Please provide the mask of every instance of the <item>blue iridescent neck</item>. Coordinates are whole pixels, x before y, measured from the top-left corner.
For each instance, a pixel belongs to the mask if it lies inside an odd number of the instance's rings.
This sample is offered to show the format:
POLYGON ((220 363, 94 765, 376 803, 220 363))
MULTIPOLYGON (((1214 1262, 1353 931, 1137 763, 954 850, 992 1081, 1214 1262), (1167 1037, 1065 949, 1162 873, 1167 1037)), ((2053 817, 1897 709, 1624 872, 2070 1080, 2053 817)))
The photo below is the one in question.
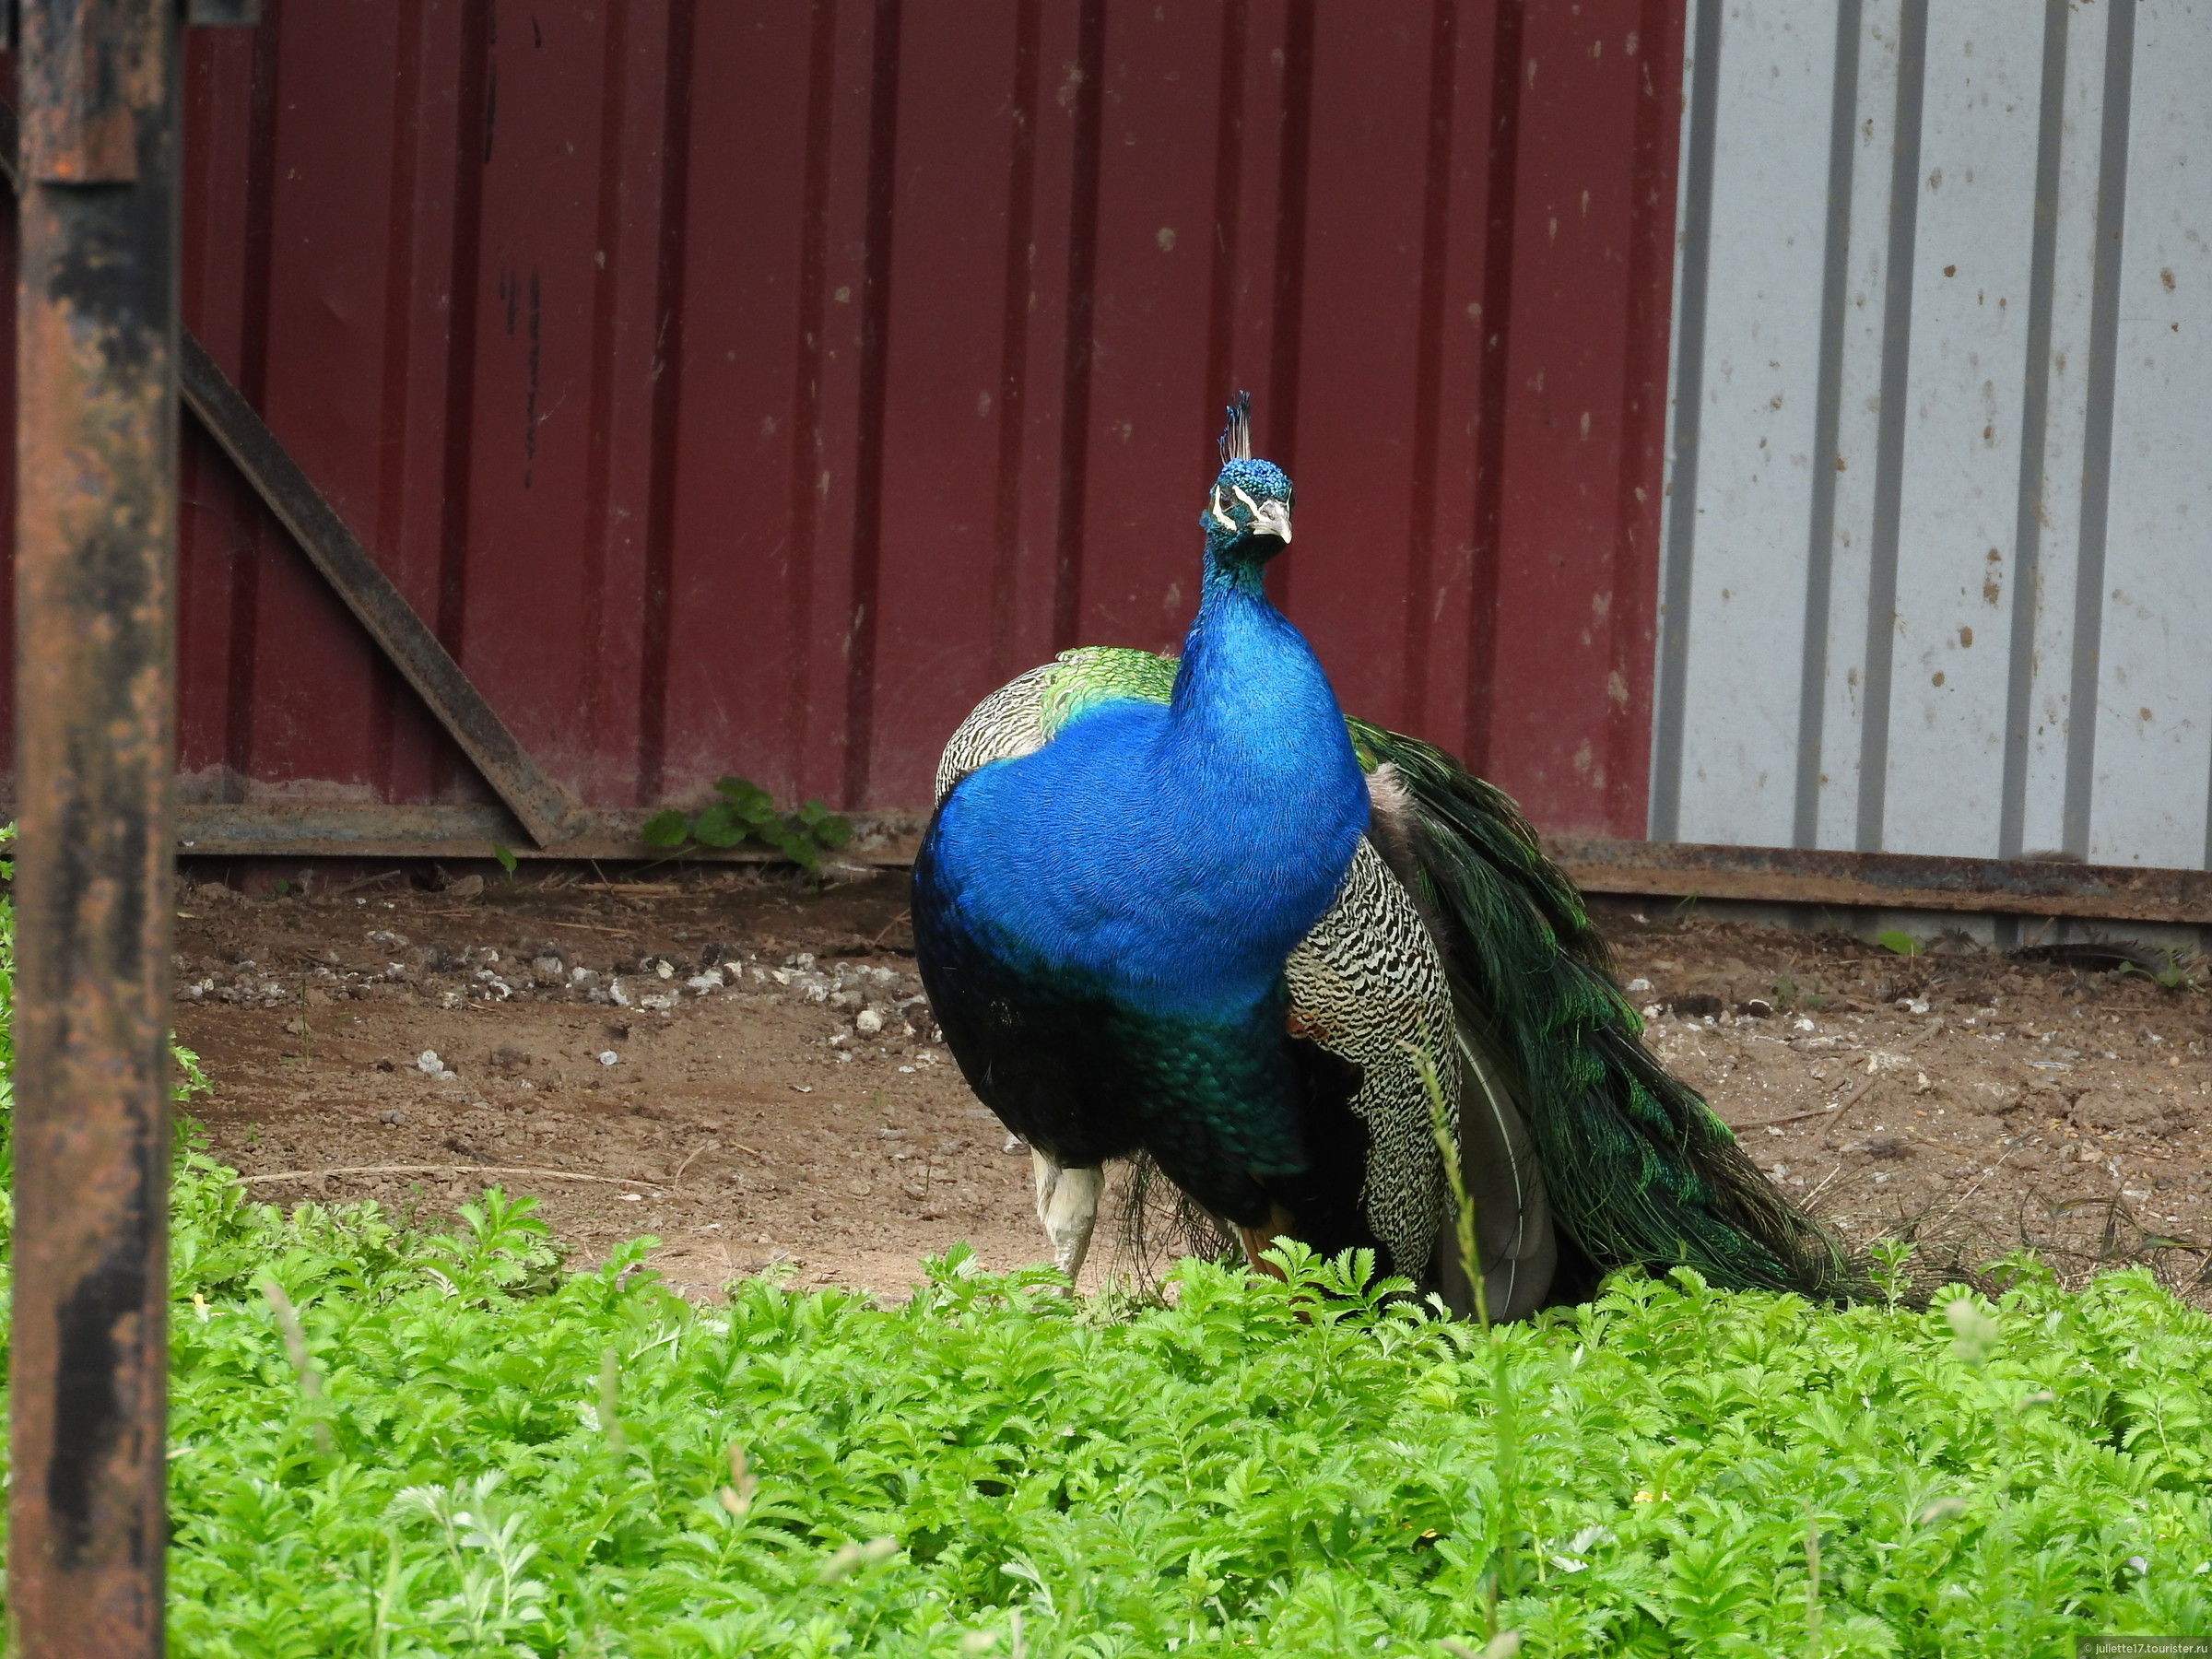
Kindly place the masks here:
POLYGON ((1209 529, 1205 546, 1200 605, 1234 595, 1265 604, 1264 575, 1265 561, 1251 545, 1257 538, 1209 529))
POLYGON ((1264 565, 1282 545, 1275 537, 1207 526, 1200 606, 1188 632, 1171 700, 1169 743, 1199 788, 1217 800, 1242 795, 1255 815, 1300 814, 1321 806, 1313 795, 1365 795, 1333 688, 1305 639, 1268 600, 1264 587, 1264 565))

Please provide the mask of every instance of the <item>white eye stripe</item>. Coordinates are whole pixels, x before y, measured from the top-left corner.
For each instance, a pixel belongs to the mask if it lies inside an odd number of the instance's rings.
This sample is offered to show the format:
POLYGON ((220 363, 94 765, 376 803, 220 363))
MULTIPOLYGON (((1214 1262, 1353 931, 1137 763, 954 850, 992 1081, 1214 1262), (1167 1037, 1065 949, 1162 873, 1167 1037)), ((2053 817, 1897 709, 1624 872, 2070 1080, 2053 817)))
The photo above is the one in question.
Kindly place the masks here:
POLYGON ((1256 521, 1262 516, 1259 505, 1256 500, 1241 488, 1235 488, 1234 492, 1238 498, 1252 512, 1256 521))
MULTIPOLYGON (((1211 504, 1213 516, 1223 528, 1233 532, 1237 529, 1236 522, 1227 513, 1225 498, 1218 488, 1211 504)), ((1238 493, 1241 497, 1243 492, 1239 489, 1238 493)))

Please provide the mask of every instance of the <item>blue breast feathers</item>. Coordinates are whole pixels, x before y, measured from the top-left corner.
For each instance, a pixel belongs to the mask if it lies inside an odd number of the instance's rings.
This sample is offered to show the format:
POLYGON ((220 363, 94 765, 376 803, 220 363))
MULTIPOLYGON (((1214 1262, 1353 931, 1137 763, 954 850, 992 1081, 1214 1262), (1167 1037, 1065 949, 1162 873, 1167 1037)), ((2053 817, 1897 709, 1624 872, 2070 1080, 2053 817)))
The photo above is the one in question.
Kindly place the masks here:
POLYGON ((1272 993, 1288 953, 1332 903, 1369 818, 1367 791, 1327 678, 1298 633, 1256 593, 1211 595, 1187 650, 1171 705, 1115 699, 1087 708, 1036 753, 981 768, 950 793, 931 831, 932 905, 950 912, 964 933, 1008 962, 1056 980, 1086 982, 1126 1006, 1182 1019, 1237 1020, 1272 993))

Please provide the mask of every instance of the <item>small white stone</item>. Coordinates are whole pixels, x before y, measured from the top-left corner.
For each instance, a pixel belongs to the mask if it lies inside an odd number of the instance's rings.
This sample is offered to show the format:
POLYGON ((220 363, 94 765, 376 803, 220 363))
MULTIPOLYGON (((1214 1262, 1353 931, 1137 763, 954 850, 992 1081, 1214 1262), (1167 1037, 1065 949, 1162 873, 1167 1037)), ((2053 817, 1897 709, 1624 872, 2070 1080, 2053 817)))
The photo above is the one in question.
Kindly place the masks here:
POLYGON ((883 1030, 884 1020, 880 1012, 874 1008, 864 1008, 855 1017, 854 1024, 856 1030, 866 1035, 876 1035, 883 1030))
POLYGON ((627 1202, 642 1202, 642 1194, 634 1193, 627 1193, 618 1195, 620 1201, 627 1202))
POLYGON ((675 971, 672 963, 663 958, 654 964, 654 973, 663 980, 673 978, 675 971))
POLYGON ((600 1053, 597 1056, 598 1062, 604 1066, 612 1066, 618 1063, 619 1055, 616 1051, 608 1050, 600 1053))
POLYGON ((1647 979, 1640 977, 1630 981, 1624 989, 1630 993, 1647 992, 1653 990, 1653 983, 1647 979))
POLYGON ((441 1058, 435 1051, 426 1050, 418 1054, 416 1060, 417 1068, 427 1076, 438 1076, 446 1069, 441 1058))

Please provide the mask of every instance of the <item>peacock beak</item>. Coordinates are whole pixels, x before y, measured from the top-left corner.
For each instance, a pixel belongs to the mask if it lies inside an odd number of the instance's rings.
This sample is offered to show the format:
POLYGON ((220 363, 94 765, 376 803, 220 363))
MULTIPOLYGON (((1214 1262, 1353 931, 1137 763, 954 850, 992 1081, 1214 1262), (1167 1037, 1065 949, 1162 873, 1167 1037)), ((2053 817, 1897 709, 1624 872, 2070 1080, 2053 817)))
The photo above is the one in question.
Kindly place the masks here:
POLYGON ((1287 546, 1293 539, 1288 503, 1269 500, 1255 504, 1254 531, 1273 535, 1287 546))

